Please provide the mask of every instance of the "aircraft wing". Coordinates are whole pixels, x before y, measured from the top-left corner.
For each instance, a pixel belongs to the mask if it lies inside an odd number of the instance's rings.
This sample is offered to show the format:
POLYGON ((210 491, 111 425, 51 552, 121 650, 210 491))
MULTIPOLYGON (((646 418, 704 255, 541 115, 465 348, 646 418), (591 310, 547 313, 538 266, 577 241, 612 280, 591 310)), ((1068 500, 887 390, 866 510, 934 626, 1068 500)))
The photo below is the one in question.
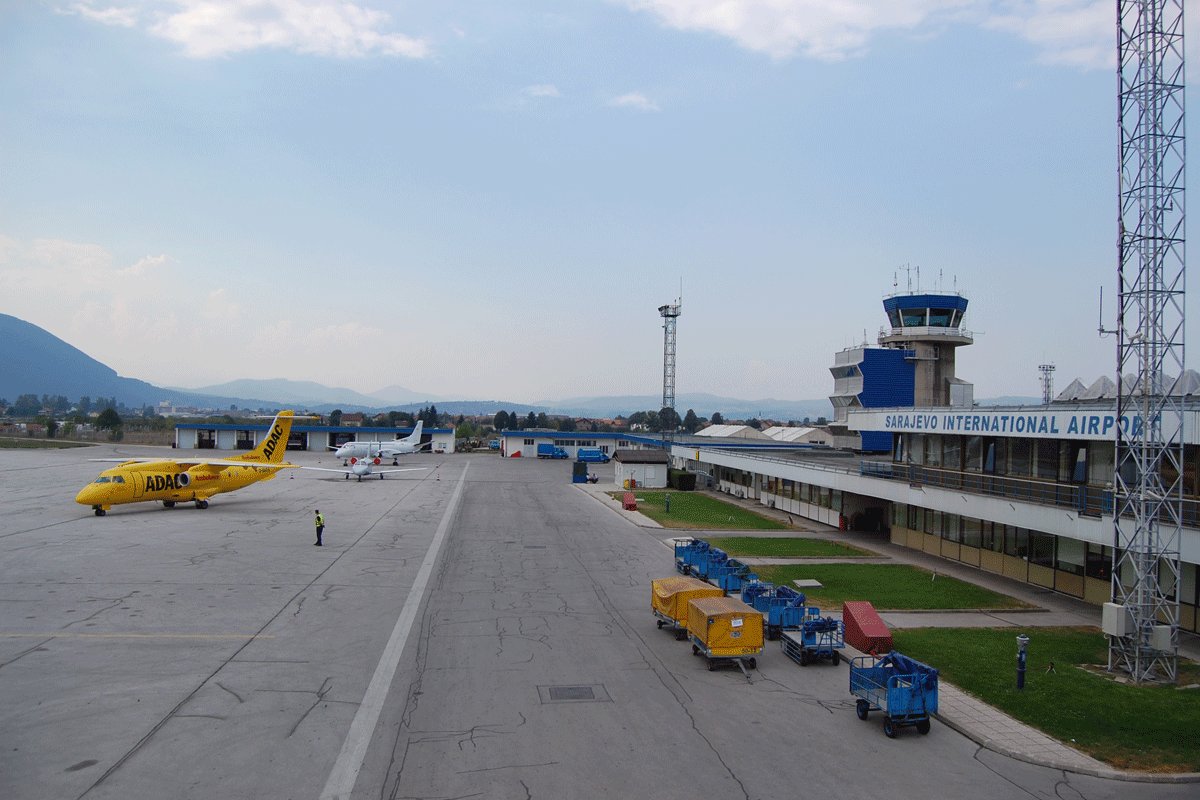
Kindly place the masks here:
POLYGON ((249 467, 259 469, 302 468, 298 465, 286 462, 272 463, 251 462, 225 459, 185 458, 92 458, 91 462, 134 463, 167 463, 190 467, 195 466, 240 467, 249 467))
POLYGON ((375 475, 389 474, 401 472, 414 471, 427 470, 427 467, 416 467, 414 468, 393 469, 387 470, 372 470, 370 474, 375 475))

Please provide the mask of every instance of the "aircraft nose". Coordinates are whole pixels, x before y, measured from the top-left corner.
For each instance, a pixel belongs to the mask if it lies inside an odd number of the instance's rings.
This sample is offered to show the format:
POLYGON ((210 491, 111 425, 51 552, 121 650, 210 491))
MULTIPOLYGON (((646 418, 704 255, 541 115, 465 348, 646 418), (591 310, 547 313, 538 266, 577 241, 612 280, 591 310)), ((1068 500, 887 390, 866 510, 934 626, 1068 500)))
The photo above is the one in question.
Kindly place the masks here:
POLYGON ((88 485, 79 491, 75 499, 77 503, 90 506, 99 503, 101 499, 99 490, 94 485, 88 485))

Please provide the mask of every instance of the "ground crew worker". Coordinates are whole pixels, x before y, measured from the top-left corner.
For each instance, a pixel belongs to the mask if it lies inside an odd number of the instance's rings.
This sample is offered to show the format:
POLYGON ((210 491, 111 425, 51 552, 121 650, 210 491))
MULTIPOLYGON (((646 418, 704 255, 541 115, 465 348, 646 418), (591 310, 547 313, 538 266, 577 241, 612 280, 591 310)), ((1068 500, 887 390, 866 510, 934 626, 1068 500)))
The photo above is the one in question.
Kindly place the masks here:
POLYGON ((322 536, 325 525, 325 521, 319 510, 315 510, 315 515, 314 519, 316 531, 316 540, 314 544, 316 546, 322 546, 322 536))

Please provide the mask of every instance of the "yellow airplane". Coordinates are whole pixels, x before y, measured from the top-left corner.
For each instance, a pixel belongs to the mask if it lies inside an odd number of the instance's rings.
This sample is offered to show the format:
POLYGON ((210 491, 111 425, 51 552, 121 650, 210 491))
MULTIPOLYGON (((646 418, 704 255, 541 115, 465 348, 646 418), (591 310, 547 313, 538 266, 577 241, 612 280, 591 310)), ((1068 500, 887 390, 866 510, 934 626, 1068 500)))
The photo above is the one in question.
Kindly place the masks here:
POLYGON ((257 482, 274 478, 281 469, 299 467, 282 460, 295 414, 290 410, 279 412, 263 442, 252 451, 226 459, 191 458, 153 459, 92 459, 96 461, 122 461, 119 465, 103 471, 96 480, 82 489, 75 498, 77 503, 92 507, 96 516, 104 516, 113 505, 160 500, 166 508, 171 508, 178 502, 194 501, 196 508, 207 508, 209 498, 217 494, 233 491, 257 482))

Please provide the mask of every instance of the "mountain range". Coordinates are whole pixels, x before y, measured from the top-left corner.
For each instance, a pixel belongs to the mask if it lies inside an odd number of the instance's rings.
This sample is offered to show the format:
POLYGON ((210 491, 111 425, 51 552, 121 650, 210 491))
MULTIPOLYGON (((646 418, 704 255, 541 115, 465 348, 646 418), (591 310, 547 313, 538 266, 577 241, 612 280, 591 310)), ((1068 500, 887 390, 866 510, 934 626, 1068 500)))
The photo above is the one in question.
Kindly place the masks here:
MULTIPOLYGON (((451 400, 395 385, 367 394, 313 382, 278 379, 245 379, 197 388, 161 387, 133 378, 120 376, 111 368, 34 324, 0 313, 0 340, 6 344, 0 351, 0 397, 13 401, 21 394, 64 395, 72 402, 85 395, 93 398, 114 397, 129 408, 162 403, 211 409, 275 409, 288 406, 323 413, 336 409, 375 413, 391 410, 415 411, 432 403, 445 413, 472 415, 493 414, 501 410, 526 416, 529 412, 600 418, 607 418, 661 408, 661 394, 599 397, 578 397, 527 404, 501 400, 451 400)), ((792 401, 775 399, 746 400, 704 393, 683 393, 676 396, 676 409, 683 415, 689 408, 704 419, 719 411, 727 419, 799 420, 833 416, 828 398, 792 401)), ((1019 398, 1036 405, 1038 398, 1019 398)), ((980 405, 994 404, 980 399, 980 405)))

